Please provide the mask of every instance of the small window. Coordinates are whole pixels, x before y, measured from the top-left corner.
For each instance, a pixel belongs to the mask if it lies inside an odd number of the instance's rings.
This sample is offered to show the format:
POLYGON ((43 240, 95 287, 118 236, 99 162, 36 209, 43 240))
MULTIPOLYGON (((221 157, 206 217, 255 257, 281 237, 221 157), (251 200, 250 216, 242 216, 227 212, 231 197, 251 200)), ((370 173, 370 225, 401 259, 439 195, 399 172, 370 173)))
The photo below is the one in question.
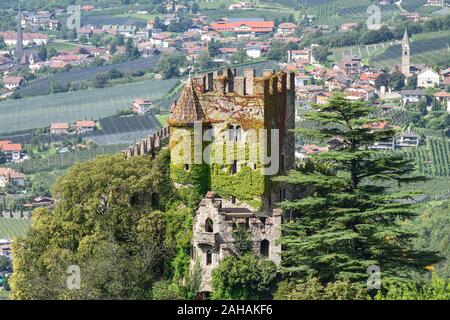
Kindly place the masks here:
POLYGON ((237 142, 240 141, 241 141, 242 137, 242 131, 240 126, 237 126, 235 130, 236 130, 235 137, 237 142))
POLYGON ((260 248, 260 252, 261 256, 265 257, 269 257, 270 242, 267 240, 262 240, 261 243, 260 248))
POLYGON ((189 171, 189 164, 184 164, 184 169, 185 171, 189 171))
POLYGON ((266 217, 261 217, 259 218, 263 225, 265 226, 266 222, 267 217, 266 219, 266 217))
POLYGON ((232 204, 236 204, 236 197, 234 196, 231 197, 231 202, 232 204))
POLYGON ((210 250, 209 249, 206 253, 206 265, 211 265, 212 263, 212 251, 210 250))
POLYGON ((236 174, 237 172, 237 161, 235 160, 232 165, 231 172, 231 174, 236 174))
POLYGON ((213 225, 213 221, 209 218, 207 218, 205 222, 205 232, 211 233, 215 231, 212 230, 214 230, 213 225))
POLYGON ((228 128, 228 137, 229 141, 235 141, 235 130, 234 126, 230 125, 228 128))

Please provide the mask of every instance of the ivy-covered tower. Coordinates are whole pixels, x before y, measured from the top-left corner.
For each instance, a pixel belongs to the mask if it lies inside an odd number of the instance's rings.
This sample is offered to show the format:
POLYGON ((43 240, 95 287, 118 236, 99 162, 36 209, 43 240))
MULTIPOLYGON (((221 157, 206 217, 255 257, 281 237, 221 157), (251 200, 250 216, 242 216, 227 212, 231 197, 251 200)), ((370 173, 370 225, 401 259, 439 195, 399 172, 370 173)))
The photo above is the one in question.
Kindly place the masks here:
POLYGON ((172 105, 169 122, 170 128, 171 176, 177 188, 194 188, 205 197, 200 204, 194 221, 191 257, 191 268, 199 261, 202 272, 201 292, 211 292, 211 272, 226 255, 233 254, 237 250, 234 234, 239 227, 245 228, 252 244, 251 248, 254 253, 278 263, 281 261, 281 247, 277 241, 281 234, 281 224, 282 212, 275 207, 278 202, 291 198, 290 192, 285 186, 272 183, 273 176, 285 173, 293 167, 295 158, 294 123, 295 89, 294 74, 266 70, 259 78, 253 69, 245 69, 242 75, 238 75, 235 70, 228 69, 220 72, 210 73, 187 80, 179 100, 172 105))
POLYGON ((180 187, 193 186, 203 194, 210 190, 223 197, 227 197, 237 203, 244 202, 258 211, 271 208, 278 202, 289 195, 289 191, 272 184, 271 179, 274 175, 286 172, 293 166, 295 143, 292 131, 295 125, 294 118, 295 93, 294 88, 294 74, 266 70, 261 77, 257 77, 253 69, 245 69, 239 77, 234 70, 228 69, 224 72, 211 73, 187 80, 179 100, 172 105, 169 123, 171 130, 170 144, 172 161, 171 175, 175 183, 180 187), (275 146, 274 152, 270 149, 275 146))

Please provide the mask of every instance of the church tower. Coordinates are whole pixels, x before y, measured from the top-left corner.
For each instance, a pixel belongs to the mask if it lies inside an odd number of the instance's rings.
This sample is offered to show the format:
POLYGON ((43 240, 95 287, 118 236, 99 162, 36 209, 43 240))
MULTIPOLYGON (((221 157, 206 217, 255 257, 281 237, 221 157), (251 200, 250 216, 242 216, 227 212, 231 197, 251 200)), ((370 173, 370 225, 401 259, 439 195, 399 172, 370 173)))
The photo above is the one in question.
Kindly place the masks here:
POLYGON ((15 56, 15 57, 18 62, 22 58, 23 46, 23 42, 22 23, 22 17, 20 0, 19 1, 18 13, 17 22, 17 40, 15 56))
POLYGON ((408 33, 406 27, 405 30, 404 36, 402 42, 402 72, 406 78, 410 76, 410 43, 408 33))

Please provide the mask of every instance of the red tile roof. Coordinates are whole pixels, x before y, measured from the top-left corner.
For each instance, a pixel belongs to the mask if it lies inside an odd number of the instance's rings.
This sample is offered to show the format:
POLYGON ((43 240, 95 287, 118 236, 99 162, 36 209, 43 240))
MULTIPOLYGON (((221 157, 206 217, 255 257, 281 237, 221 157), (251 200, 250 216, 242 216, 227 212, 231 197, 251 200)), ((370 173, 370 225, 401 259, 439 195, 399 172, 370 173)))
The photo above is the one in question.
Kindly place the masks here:
POLYGON ((435 97, 439 97, 446 98, 450 97, 450 93, 442 91, 443 92, 438 92, 435 94, 434 95, 435 97))
POLYGON ((52 123, 50 127, 52 129, 69 129, 69 124, 67 123, 52 123))
POLYGON ((23 77, 8 77, 4 79, 4 83, 9 84, 10 84, 21 85, 19 84, 23 81, 23 77))
POLYGON ((215 30, 221 32, 261 32, 268 33, 274 30, 274 21, 238 21, 236 22, 226 22, 228 23, 216 22, 211 24, 210 27, 215 30))
POLYGON ((22 151, 22 145, 20 144, 5 144, 1 146, 1 150, 4 151, 9 152, 18 151, 22 151))
POLYGON ((77 121, 75 125, 76 127, 81 128, 88 128, 95 127, 95 121, 77 121))

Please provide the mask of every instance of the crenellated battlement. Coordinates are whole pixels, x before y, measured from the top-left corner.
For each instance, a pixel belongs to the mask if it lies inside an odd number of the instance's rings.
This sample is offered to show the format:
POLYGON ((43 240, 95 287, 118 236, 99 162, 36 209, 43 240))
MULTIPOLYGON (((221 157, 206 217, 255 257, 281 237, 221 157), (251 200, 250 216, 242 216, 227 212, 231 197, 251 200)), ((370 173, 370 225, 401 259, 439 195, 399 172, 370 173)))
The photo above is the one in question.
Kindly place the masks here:
POLYGON ((238 76, 236 68, 232 69, 221 70, 198 76, 193 79, 194 85, 198 91, 199 94, 218 94, 222 95, 233 94, 243 96, 264 95, 267 85, 273 82, 282 82, 286 81, 286 92, 284 92, 282 87, 278 87, 278 93, 286 93, 289 91, 293 91, 295 84, 295 73, 288 74, 284 72, 276 72, 271 69, 264 70, 262 77, 257 77, 254 69, 244 69, 243 74, 244 75, 238 76))
POLYGON ((164 141, 168 140, 170 136, 170 127, 166 127, 150 135, 146 138, 140 141, 129 147, 122 152, 125 154, 126 158, 130 158, 135 156, 150 155, 155 154, 162 146, 164 141))

